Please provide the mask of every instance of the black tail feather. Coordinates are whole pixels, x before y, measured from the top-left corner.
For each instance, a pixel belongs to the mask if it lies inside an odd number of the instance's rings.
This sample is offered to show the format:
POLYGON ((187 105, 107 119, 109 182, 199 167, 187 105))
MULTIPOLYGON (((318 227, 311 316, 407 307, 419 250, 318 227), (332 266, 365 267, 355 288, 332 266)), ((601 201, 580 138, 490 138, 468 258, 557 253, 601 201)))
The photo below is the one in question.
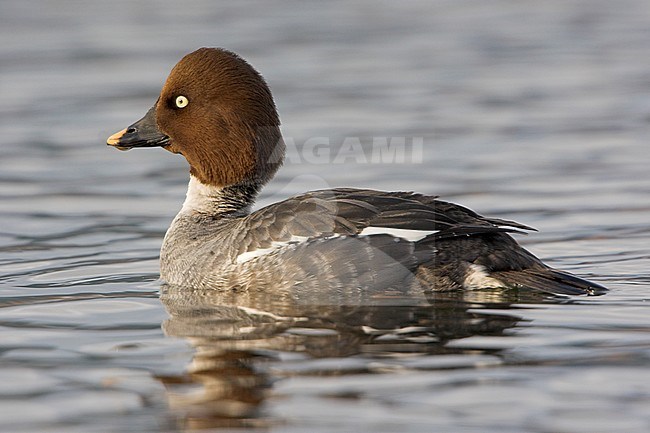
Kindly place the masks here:
POLYGON ((538 269, 531 268, 523 270, 495 272, 492 276, 511 286, 518 287, 523 287, 531 289, 554 294, 571 295, 600 295, 605 293, 608 289, 601 285, 575 276, 569 273, 549 268, 540 268, 538 269))

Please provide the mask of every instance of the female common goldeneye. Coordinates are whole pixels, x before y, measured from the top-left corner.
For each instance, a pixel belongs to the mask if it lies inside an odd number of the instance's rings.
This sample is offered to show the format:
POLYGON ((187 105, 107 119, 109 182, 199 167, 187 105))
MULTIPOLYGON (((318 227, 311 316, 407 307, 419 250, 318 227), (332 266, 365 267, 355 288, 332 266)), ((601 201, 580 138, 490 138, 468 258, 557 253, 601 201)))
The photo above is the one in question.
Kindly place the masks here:
POLYGON ((141 120, 108 138, 107 143, 121 150, 145 147, 159 147, 184 156, 190 165, 190 179, 186 199, 165 236, 161 251, 161 278, 171 285, 228 290, 252 289, 310 291, 319 290, 414 293, 463 289, 524 287, 559 294, 596 294, 605 291, 604 287, 549 267, 519 245, 508 233, 532 229, 516 222, 484 217, 464 207, 412 192, 387 192, 364 189, 340 188, 308 192, 254 211, 250 209, 261 187, 270 180, 282 164, 285 148, 279 127, 280 122, 271 93, 263 77, 242 58, 224 49, 202 48, 185 56, 171 71, 155 104, 141 120))

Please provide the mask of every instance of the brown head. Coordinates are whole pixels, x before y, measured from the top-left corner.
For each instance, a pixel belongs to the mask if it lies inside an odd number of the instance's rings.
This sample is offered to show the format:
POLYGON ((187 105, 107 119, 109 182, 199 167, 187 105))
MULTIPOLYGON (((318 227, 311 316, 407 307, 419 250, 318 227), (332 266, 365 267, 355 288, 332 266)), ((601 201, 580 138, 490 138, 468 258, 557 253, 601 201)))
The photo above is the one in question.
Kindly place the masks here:
POLYGON ((280 122, 271 93, 262 76, 244 60, 232 52, 216 48, 202 48, 185 56, 172 70, 164 85, 156 103, 143 119, 110 137, 106 143, 123 150, 138 147, 149 147, 160 146, 174 153, 182 154, 190 164, 190 172, 203 184, 221 187, 242 184, 261 186, 271 178, 282 163, 284 155, 284 145, 279 128, 280 122))

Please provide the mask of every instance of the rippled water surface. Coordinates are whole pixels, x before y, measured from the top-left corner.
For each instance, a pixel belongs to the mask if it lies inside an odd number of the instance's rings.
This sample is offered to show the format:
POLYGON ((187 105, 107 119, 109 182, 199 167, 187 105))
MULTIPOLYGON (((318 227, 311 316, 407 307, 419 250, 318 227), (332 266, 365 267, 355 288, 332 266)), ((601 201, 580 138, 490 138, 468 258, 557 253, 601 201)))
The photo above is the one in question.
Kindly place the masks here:
POLYGON ((650 431, 650 149, 650 10, 645 0, 603 1, 544 1, 279 2, 145 1, 30 2, 9 0, 0 2, 0 426, 2 432, 173 432, 245 428, 258 431, 323 432, 641 432, 650 431), (260 199, 263 204, 308 189, 340 185, 422 191, 460 202, 484 214, 514 219, 541 229, 520 241, 550 264, 590 278, 611 288, 604 297, 557 298, 503 291, 440 295, 424 306, 394 299, 396 305, 338 306, 291 305, 270 296, 239 298, 162 286, 158 281, 158 251, 164 231, 182 202, 188 173, 183 159, 157 149, 120 153, 103 145, 106 137, 140 117, 152 104, 168 71, 184 53, 205 45, 226 47, 243 55, 263 73, 274 91, 291 157, 260 199), (423 141, 421 157, 371 163, 372 137, 404 137, 423 141), (350 137, 360 137, 367 154, 338 152, 350 137), (329 142, 324 159, 306 150, 313 137, 329 142))

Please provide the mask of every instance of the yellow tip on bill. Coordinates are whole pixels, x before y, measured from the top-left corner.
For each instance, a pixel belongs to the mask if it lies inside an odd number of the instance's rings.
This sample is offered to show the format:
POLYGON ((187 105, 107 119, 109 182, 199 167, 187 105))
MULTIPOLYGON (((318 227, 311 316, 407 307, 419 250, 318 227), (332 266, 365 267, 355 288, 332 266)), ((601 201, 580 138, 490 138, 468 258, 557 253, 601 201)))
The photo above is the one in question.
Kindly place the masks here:
POLYGON ((126 133, 126 128, 112 135, 107 139, 107 143, 108 145, 115 146, 119 144, 119 141, 122 136, 126 133))

